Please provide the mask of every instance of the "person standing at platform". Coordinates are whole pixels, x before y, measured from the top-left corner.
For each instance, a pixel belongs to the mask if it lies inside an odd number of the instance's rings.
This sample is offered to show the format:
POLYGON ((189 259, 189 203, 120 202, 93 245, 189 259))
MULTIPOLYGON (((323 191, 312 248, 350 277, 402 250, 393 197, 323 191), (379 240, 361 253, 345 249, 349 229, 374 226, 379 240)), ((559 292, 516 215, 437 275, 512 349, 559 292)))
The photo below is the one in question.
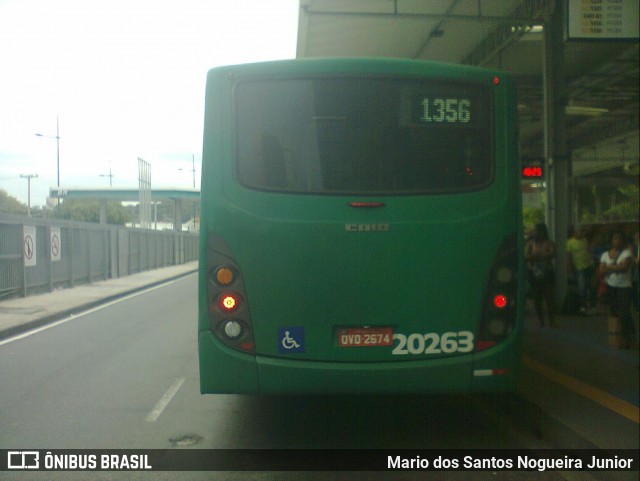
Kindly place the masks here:
POLYGON ((596 302, 595 269, 595 264, 588 246, 588 241, 583 227, 576 227, 573 234, 567 241, 566 250, 570 257, 573 268, 575 273, 580 304, 579 309, 581 313, 590 315, 595 313, 596 302))
POLYGON ((531 288, 531 293, 533 298, 535 310, 541 327, 545 326, 544 309, 545 303, 550 327, 554 325, 555 317, 555 243, 549 239, 546 224, 537 224, 532 235, 525 245, 525 254, 524 254, 528 269, 528 278, 531 288))
POLYGON ((617 230, 612 233, 610 249, 602 254, 600 265, 600 272, 604 275, 610 311, 608 322, 610 343, 611 347, 618 348, 631 347, 633 343, 634 329, 631 314, 632 290, 632 279, 631 270, 634 259, 622 232, 617 230))

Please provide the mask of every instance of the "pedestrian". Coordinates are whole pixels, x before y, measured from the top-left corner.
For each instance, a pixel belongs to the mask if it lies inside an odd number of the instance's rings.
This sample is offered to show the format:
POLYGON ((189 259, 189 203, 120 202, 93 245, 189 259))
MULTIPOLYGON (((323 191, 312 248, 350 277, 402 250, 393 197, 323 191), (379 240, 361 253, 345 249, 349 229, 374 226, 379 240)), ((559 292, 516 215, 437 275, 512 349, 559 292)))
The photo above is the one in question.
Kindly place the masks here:
POLYGON ((611 248, 603 253, 600 262, 600 271, 604 274, 610 311, 609 320, 609 330, 612 347, 621 348, 632 347, 634 340, 634 328, 631 316, 632 288, 632 274, 633 256, 623 233, 618 230, 613 230, 611 237, 611 248))
POLYGON ((528 278, 531 288, 531 294, 533 298, 535 311, 541 327, 545 327, 545 319, 544 312, 545 304, 550 328, 555 323, 555 243, 549 239, 547 228, 545 224, 536 224, 533 234, 527 242, 525 246, 525 259, 527 263, 528 271, 528 278))
POLYGON ((595 280, 595 263, 590 251, 584 227, 576 227, 572 235, 567 241, 566 248, 575 276, 577 284, 578 294, 580 304, 579 311, 584 314, 591 315, 595 314, 597 298, 595 280))

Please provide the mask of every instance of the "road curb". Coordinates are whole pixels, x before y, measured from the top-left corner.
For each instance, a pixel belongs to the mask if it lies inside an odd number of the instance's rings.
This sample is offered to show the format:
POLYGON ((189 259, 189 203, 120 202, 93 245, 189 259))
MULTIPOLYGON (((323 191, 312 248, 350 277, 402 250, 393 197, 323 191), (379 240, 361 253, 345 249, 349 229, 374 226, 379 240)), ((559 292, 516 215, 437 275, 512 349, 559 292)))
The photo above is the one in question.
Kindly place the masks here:
POLYGON ((196 273, 198 269, 195 269, 184 272, 139 286, 93 301, 88 302, 30 321, 0 331, 0 341, 60 320, 70 316, 77 315, 88 310, 129 295, 166 283, 177 280, 183 277, 196 273))

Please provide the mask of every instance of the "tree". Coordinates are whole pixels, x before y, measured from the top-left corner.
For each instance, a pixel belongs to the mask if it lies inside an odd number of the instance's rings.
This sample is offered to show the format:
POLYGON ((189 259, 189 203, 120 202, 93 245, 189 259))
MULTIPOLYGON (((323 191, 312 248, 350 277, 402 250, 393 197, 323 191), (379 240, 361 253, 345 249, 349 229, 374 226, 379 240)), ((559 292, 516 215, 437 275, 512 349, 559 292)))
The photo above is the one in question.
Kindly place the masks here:
POLYGON ((26 215, 28 211, 27 205, 22 203, 15 198, 11 196, 4 190, 0 189, 0 212, 8 213, 13 214, 26 215))
MULTIPOLYGON (((64 219, 68 219, 77 221, 98 223, 100 220, 100 201, 96 200, 75 200, 67 199, 60 205, 60 217, 64 219)), ((114 201, 107 201, 107 223, 111 224, 122 225, 132 220, 132 216, 128 209, 124 207, 121 203, 114 201)))
POLYGON ((536 224, 545 222, 545 216, 544 207, 535 208, 529 207, 523 207, 523 223, 525 227, 525 230, 532 228, 536 224))
POLYGON ((627 221, 637 221, 640 213, 640 205, 638 201, 639 187, 634 184, 622 187, 617 190, 623 196, 623 200, 608 209, 605 214, 610 220, 627 221))

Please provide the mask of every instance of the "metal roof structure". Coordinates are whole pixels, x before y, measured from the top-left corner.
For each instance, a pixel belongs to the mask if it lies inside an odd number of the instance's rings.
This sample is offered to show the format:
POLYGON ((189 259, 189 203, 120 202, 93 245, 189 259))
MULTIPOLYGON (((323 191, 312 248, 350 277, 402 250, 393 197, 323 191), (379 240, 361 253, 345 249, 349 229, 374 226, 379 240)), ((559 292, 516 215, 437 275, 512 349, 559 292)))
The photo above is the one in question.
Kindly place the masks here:
MULTIPOLYGON (((546 10, 558 7, 566 9, 571 0, 349 0, 300 0, 297 57, 354 57, 365 56, 398 57, 466 64, 506 70, 515 77, 518 85, 521 153, 523 157, 543 157, 543 82, 544 56, 543 41, 546 10)), ((614 138, 608 156, 621 162, 638 161, 639 46, 637 36, 626 41, 564 41, 565 121, 567 147, 571 150, 584 149, 614 138)), ((632 22, 638 23, 638 0, 623 0, 624 5, 631 6, 632 22)), ((599 170, 597 163, 587 160, 577 167, 587 173, 599 170)), ((594 157, 576 155, 574 160, 594 157)))

